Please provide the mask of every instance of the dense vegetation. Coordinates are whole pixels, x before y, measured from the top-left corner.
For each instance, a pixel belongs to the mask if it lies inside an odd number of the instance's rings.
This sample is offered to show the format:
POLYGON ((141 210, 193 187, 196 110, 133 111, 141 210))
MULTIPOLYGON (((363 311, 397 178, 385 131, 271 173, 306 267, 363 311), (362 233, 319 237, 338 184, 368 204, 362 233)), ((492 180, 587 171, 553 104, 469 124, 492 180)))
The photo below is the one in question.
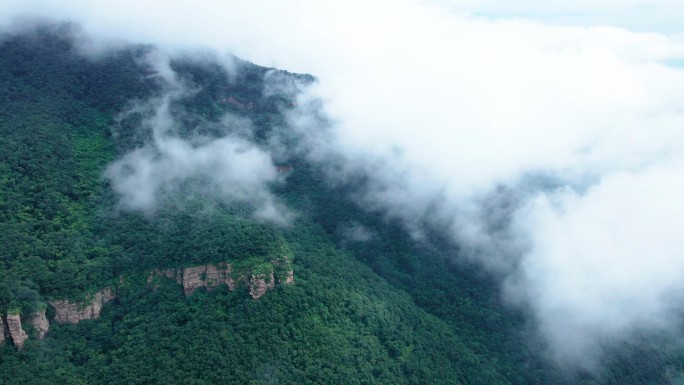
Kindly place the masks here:
MULTIPOLYGON (((294 166, 287 183, 274 190, 298 215, 291 227, 281 228, 252 219, 245 205, 198 199, 168 202, 152 214, 121 211, 102 171, 113 159, 146 141, 149 133, 140 132, 140 116, 119 117, 130 101, 156 96, 162 91, 140 59, 153 47, 131 47, 88 59, 74 49, 69 26, 53 26, 0 40, 0 313, 17 310, 27 314, 54 298, 78 299, 110 283, 118 286, 118 300, 106 306, 101 318, 72 325, 53 324, 45 340, 30 339, 21 352, 8 343, 0 347, 0 384, 151 384, 160 383, 205 384, 534 384, 561 383, 650 384, 676 381, 684 371, 684 352, 675 344, 651 339, 611 355, 600 373, 564 373, 543 360, 543 345, 523 335, 525 316, 507 308, 499 301, 496 281, 458 259, 458 248, 430 233, 424 242, 414 243, 399 225, 362 210, 346 198, 364 181, 349 181, 349 185, 330 187, 319 169, 296 157, 287 161, 294 166), (248 262, 268 259, 286 249, 294 254, 296 284, 279 287, 255 302, 243 291, 199 290, 187 299, 175 282, 163 280, 156 291, 146 285, 145 276, 150 269, 230 260, 248 262), (350 240, 341 229, 358 224, 373 232, 371 238, 361 241, 350 240)), ((213 125, 226 111, 251 120, 256 143, 267 141, 271 128, 285 125, 281 110, 291 103, 284 97, 263 95, 263 80, 268 69, 237 60, 237 73, 230 77, 220 65, 180 58, 172 63, 174 71, 200 90, 175 105, 188 130, 178 134, 192 136, 192 127, 217 138, 225 133, 213 125)), ((310 82, 309 76, 284 74, 310 82)))

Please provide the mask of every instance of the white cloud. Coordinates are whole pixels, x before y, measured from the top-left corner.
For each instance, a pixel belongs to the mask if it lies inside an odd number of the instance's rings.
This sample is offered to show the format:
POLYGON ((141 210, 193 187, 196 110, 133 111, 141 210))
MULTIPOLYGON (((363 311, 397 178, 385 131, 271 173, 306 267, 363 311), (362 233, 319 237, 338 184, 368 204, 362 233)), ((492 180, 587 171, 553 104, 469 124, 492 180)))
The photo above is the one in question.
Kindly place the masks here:
POLYGON ((170 199, 174 202, 182 201, 177 195, 201 193, 204 198, 213 197, 222 201, 248 203, 254 206, 254 217, 281 225, 288 225, 292 214, 270 193, 270 186, 280 181, 270 154, 247 139, 243 132, 252 133, 251 123, 246 119, 226 114, 220 121, 232 134, 218 138, 196 136, 191 139, 183 139, 178 136, 179 125, 170 110, 171 103, 193 92, 192 87, 182 82, 170 66, 169 57, 158 51, 153 51, 145 59, 161 82, 164 95, 144 102, 138 102, 122 115, 138 113, 146 117, 139 129, 151 131, 153 139, 142 147, 132 150, 108 166, 105 175, 111 182, 113 190, 120 196, 120 204, 125 209, 152 212, 170 199), (185 184, 193 187, 181 188, 185 184))
POLYGON ((517 213, 515 228, 529 238, 531 246, 523 263, 519 281, 510 281, 510 289, 528 300, 535 310, 542 329, 555 346, 563 346, 554 353, 561 359, 583 360, 596 347, 597 341, 619 339, 640 328, 661 330, 674 327, 679 323, 684 302, 684 239, 680 236, 684 223, 684 205, 680 203, 684 188, 684 168, 678 164, 651 168, 637 172, 622 172, 607 176, 583 194, 567 188, 550 193, 541 193, 517 213))

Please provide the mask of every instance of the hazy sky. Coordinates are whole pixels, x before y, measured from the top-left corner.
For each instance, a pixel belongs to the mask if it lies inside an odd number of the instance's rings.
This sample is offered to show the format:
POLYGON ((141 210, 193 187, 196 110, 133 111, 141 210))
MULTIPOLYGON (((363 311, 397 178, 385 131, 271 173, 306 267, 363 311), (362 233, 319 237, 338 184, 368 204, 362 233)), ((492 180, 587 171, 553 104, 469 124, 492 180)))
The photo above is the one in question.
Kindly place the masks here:
POLYGON ((472 14, 490 17, 510 18, 512 17, 538 20, 546 23, 572 25, 608 25, 625 28, 640 32, 653 32, 674 33, 682 31, 681 16, 684 12, 684 3, 677 0, 575 0, 571 1, 555 0, 524 0, 512 1, 490 0, 435 0, 430 3, 442 5, 457 12, 467 11, 472 14))
MULTIPOLYGON (((638 330, 672 330, 684 303, 684 165, 684 35, 678 24, 684 16, 684 2, 671 0, 525 1, 466 0, 438 1, 262 1, 16 1, 0 1, 0 23, 8 29, 18 15, 31 14, 80 22, 91 36, 90 49, 111 45, 113 39, 156 43, 173 50, 198 45, 231 52, 259 64, 316 75, 320 83, 305 96, 323 99, 325 112, 335 123, 333 139, 324 143, 311 140, 311 158, 323 161, 330 152, 346 159, 349 172, 367 172, 373 180, 361 201, 415 228, 419 222, 441 227, 469 251, 468 255, 504 277, 506 298, 534 311, 537 323, 559 362, 585 365, 584 359, 600 353, 598 342, 618 342, 638 330), (507 218, 504 228, 491 231, 491 221, 507 218)), ((309 130, 306 109, 291 120, 295 129, 309 130)))

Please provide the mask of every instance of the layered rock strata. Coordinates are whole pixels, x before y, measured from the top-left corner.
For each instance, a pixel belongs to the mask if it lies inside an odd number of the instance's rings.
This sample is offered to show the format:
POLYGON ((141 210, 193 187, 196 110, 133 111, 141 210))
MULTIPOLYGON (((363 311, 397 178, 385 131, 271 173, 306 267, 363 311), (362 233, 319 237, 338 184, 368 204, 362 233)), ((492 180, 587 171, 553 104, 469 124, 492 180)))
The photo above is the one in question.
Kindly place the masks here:
POLYGON ((153 270, 148 276, 147 283, 156 289, 159 285, 155 284, 155 277, 164 277, 174 280, 182 286, 186 296, 191 295, 196 289, 204 287, 209 291, 221 285, 226 285, 228 289, 232 291, 242 284, 246 285, 252 298, 256 299, 262 296, 268 291, 274 288, 276 284, 289 284, 294 283, 294 276, 291 263, 287 257, 271 260, 270 266, 267 262, 267 271, 254 272, 252 268, 235 268, 231 263, 223 262, 216 264, 209 264, 185 268, 153 270))
POLYGON ((114 290, 110 287, 107 287, 97 292, 89 302, 71 302, 67 300, 52 301, 48 303, 55 309, 55 321, 59 323, 66 323, 75 324, 82 320, 95 319, 99 317, 104 304, 110 301, 116 297, 114 290))
POLYGON ((5 330, 6 330, 4 321, 2 317, 0 317, 0 344, 2 344, 5 340, 5 330))
MULTIPOLYGON (((111 287, 106 287, 95 294, 90 302, 72 302, 65 300, 52 301, 48 303, 55 309, 55 321, 59 323, 68 323, 75 324, 84 319, 93 319, 98 318, 104 304, 115 298, 115 294, 111 287)), ((22 349, 26 341, 29 337, 28 333, 23 329, 21 316, 18 314, 7 314, 4 321, 0 316, 0 343, 4 341, 7 334, 18 349, 22 349)), ((44 308, 29 315, 24 321, 31 325, 35 333, 33 336, 40 340, 44 338, 51 327, 46 315, 46 309, 44 308)))
POLYGON ((49 324, 48 320, 46 316, 46 309, 44 309, 33 313, 30 317, 29 322, 33 327, 35 329, 36 335, 39 340, 43 339, 49 329, 49 324))
POLYGON ((249 281, 249 293, 252 298, 257 299, 264 295, 267 291, 272 290, 275 286, 275 278, 273 272, 266 274, 265 273, 259 274, 251 274, 249 281))
POLYGON ((292 264, 288 257, 284 257, 280 259, 275 259, 271 261, 272 265, 275 267, 274 270, 279 273, 277 279, 279 284, 289 284, 294 283, 294 274, 292 264))
MULTIPOLYGON (((0 343, 4 342, 7 334, 17 349, 22 349, 26 341, 29 337, 28 333, 24 330, 21 316, 18 314, 7 314, 5 321, 0 316, 0 343)), ((29 316, 28 323, 32 325, 36 333, 35 335, 39 340, 44 338, 45 335, 49 329, 49 323, 46 317, 46 310, 44 309, 34 313, 29 316)))
POLYGON ((233 280, 231 274, 233 265, 223 262, 216 265, 211 264, 182 269, 182 282, 185 294, 190 296, 197 288, 204 287, 209 290, 225 284, 231 291, 235 289, 233 280))
MULTIPOLYGON (((156 288, 154 281, 156 277, 164 277, 173 280, 183 287, 186 296, 193 294, 195 290, 202 287, 211 290, 224 284, 232 291, 239 287, 246 286, 251 297, 257 300, 277 285, 294 284, 294 275, 291 261, 285 256, 254 267, 244 266, 236 268, 230 263, 224 262, 177 269, 154 270, 148 275, 147 283, 156 288)), ((54 322, 76 324, 83 320, 99 318, 104 304, 116 298, 116 292, 110 287, 106 287, 93 295, 89 301, 73 302, 66 300, 57 300, 48 302, 55 310, 54 322)), ((22 326, 22 320, 20 314, 7 314, 5 320, 0 316, 0 343, 4 342, 7 335, 18 349, 22 349, 29 336, 22 326)), ((27 321, 35 331, 35 337, 40 340, 44 338, 50 327, 45 308, 30 315, 27 321)))
POLYGON ((23 330, 21 319, 19 314, 8 314, 6 318, 7 328, 14 344, 18 349, 22 349, 27 338, 28 338, 28 334, 23 330))

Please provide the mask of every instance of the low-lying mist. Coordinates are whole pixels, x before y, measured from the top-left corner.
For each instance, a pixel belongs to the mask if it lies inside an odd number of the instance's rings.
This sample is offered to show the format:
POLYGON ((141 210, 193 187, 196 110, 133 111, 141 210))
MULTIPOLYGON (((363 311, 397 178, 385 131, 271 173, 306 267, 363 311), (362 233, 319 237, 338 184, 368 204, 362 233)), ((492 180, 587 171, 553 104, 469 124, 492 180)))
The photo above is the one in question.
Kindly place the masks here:
MULTIPOLYGON (((227 203, 245 203, 253 207, 253 214, 255 218, 283 226, 288 224, 293 214, 271 193, 271 187, 282 182, 270 153, 257 145, 251 140, 254 129, 249 119, 226 113, 213 125, 219 125, 224 134, 217 137, 198 134, 201 127, 182 127, 181 115, 191 113, 177 104, 183 99, 191 97, 199 91, 196 86, 183 79, 172 69, 170 57, 157 49, 147 54, 142 61, 159 84, 161 93, 145 101, 132 101, 127 109, 120 114, 119 122, 133 115, 141 116, 140 123, 135 129, 140 136, 148 133, 149 138, 109 165, 104 174, 120 198, 120 207, 126 210, 137 210, 152 214, 160 205, 170 202, 180 202, 195 195, 227 203), (175 102, 179 113, 171 113, 175 102), (180 133, 185 131, 190 133, 188 138, 180 133), (187 198, 179 195, 192 195, 187 198)), ((197 119, 198 125, 211 123, 197 119)))

